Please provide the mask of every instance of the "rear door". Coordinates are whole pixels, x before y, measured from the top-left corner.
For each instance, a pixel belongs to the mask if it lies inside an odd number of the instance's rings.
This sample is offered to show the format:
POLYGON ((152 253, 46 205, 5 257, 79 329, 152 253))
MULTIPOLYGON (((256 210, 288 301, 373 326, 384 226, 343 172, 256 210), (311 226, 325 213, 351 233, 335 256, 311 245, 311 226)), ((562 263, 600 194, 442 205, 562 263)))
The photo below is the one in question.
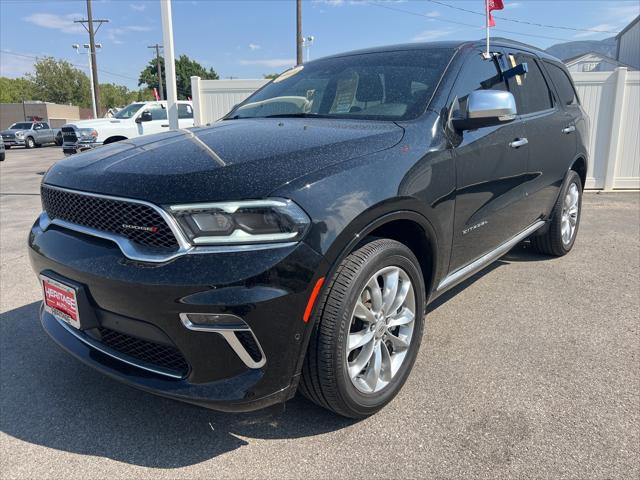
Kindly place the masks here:
MULTIPOLYGON (((524 123, 517 118, 510 123, 463 132, 460 144, 453 149, 457 180, 453 243, 450 270, 454 271, 492 250, 530 225, 532 220, 522 214, 528 155, 527 145, 516 148, 510 146, 511 142, 525 138, 524 123)), ((470 54, 456 80, 449 102, 456 97, 462 103, 473 90, 483 89, 508 90, 508 85, 501 79, 495 60, 483 60, 480 50, 470 54)))
POLYGON ((570 165, 576 151, 575 121, 569 112, 563 108, 549 80, 543 72, 540 60, 527 53, 516 52, 508 56, 510 62, 518 64, 527 62, 528 72, 524 78, 515 77, 509 80, 510 88, 515 94, 518 111, 524 123, 529 150, 528 173, 531 177, 526 190, 526 213, 528 217, 540 218, 550 212, 556 200, 565 174, 570 165))
POLYGON ((42 123, 43 128, 41 131, 42 139, 41 143, 50 143, 54 142, 54 137, 53 130, 51 129, 49 124, 45 122, 42 123))
POLYGON ((184 102, 186 103, 178 103, 178 118, 179 128, 184 128, 193 127, 194 123, 193 116, 193 109, 191 104, 184 102))

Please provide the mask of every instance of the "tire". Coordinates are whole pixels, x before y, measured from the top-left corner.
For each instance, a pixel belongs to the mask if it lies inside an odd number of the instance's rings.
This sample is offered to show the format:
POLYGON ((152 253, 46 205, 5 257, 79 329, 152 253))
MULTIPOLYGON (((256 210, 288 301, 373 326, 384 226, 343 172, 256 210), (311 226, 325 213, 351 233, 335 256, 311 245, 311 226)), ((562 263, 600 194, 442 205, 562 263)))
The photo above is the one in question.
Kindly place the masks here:
POLYGON ((420 344, 424 326, 425 287, 419 262, 407 246, 393 240, 377 239, 364 245, 343 260, 325 288, 316 308, 313 330, 303 368, 300 386, 301 393, 313 402, 342 416, 359 419, 372 415, 389 403, 401 389, 412 369, 420 344), (397 292, 408 291, 398 309, 392 310, 388 319, 380 313, 374 315, 373 310, 383 311, 387 307, 393 307, 401 296, 388 295, 385 288, 379 289, 386 304, 372 294, 376 285, 380 287, 380 279, 385 278, 382 288, 393 284, 394 271, 398 271, 397 292), (348 343, 357 344, 353 339, 360 335, 375 337, 360 348, 349 349, 348 343), (360 308, 355 308, 359 299, 362 307, 372 306, 364 317, 360 308), (362 370, 358 370, 358 363, 366 360, 369 351, 373 352, 362 370), (379 378, 375 377, 376 359, 380 359, 378 372, 379 378), (413 307, 413 320, 406 322, 410 315, 413 307), (366 322, 363 318, 373 318, 373 322, 366 322), (396 362, 394 368, 389 368, 392 361, 396 362), (388 329, 387 325, 401 324, 388 329), (375 309, 376 303, 383 307, 375 309))
POLYGON ((31 137, 27 137, 25 141, 25 148, 29 149, 34 148, 36 144, 35 143, 34 139, 31 137))
POLYGON ((8 150, 12 149, 11 148, 11 145, 5 145, 5 149, 8 150))
POLYGON ((581 215, 582 191, 582 184, 579 176, 575 171, 571 171, 568 176, 557 200, 551 215, 549 228, 544 234, 532 237, 531 241, 534 247, 541 253, 553 256, 564 256, 571 250, 575 242, 579 227, 581 215), (565 230, 563 234, 563 222, 565 230), (569 233, 567 234, 567 228, 569 228, 569 233))
POLYGON ((4 161, 5 159, 5 152, 1 152, 3 153, 0 153, 0 161, 4 161))

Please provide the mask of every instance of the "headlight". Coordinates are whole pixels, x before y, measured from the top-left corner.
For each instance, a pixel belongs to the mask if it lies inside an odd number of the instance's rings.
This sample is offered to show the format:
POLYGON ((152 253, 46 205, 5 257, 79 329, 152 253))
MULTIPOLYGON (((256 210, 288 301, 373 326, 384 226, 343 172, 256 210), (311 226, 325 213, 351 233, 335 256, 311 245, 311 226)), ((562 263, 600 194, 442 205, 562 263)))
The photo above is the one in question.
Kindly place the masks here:
POLYGON ((98 132, 94 129, 90 128, 82 128, 78 130, 79 135, 82 140, 94 140, 98 137, 98 132))
POLYGON ((192 244, 197 245, 241 244, 287 242, 299 241, 303 236, 310 223, 308 216, 292 201, 284 199, 267 199, 261 200, 182 205, 172 206, 169 209, 180 225, 192 244))
POLYGON ((24 132, 20 131, 16 132, 15 136, 16 138, 20 138, 24 137, 24 132))

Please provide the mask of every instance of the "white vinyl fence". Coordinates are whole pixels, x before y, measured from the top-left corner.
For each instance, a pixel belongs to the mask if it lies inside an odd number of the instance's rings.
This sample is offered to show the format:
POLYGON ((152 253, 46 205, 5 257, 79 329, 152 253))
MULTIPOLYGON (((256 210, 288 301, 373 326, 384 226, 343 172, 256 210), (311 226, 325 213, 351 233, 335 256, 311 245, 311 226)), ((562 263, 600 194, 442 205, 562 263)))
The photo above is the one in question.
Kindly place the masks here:
POLYGON ((590 163, 585 187, 599 189, 640 189, 640 72, 636 71, 628 72, 626 68, 619 68, 612 72, 576 72, 572 74, 581 102, 591 121, 591 132, 589 149, 590 155, 590 163))
MULTIPOLYGON (((576 72, 572 74, 583 107, 589 115, 591 128, 589 151, 590 161, 586 187, 592 189, 640 189, 640 72, 634 71, 628 72, 626 68, 619 68, 612 72, 576 72)), ((233 106, 243 100, 256 90, 266 84, 269 80, 202 80, 198 77, 191 77, 195 125, 204 125, 215 122, 231 110, 233 106)))

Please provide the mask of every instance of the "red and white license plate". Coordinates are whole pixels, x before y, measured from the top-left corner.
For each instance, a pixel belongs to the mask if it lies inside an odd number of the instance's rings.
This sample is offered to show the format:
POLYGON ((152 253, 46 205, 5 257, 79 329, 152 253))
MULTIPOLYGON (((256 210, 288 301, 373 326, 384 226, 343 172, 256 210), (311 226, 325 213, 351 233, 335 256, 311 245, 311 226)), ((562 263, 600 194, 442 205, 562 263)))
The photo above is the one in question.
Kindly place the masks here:
POLYGON ((43 289, 45 310, 58 319, 66 322, 72 326, 78 329, 80 328, 80 321, 78 309, 76 290, 73 288, 43 275, 40 276, 43 289))

